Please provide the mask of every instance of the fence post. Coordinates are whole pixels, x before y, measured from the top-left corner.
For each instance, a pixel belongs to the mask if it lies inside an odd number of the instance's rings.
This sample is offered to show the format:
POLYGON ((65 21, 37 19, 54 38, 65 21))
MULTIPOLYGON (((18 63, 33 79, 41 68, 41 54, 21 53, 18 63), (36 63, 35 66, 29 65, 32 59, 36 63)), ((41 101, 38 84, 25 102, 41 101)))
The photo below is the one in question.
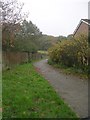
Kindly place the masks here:
POLYGON ((28 62, 31 62, 30 56, 30 52, 28 50, 27 54, 28 52, 28 62))

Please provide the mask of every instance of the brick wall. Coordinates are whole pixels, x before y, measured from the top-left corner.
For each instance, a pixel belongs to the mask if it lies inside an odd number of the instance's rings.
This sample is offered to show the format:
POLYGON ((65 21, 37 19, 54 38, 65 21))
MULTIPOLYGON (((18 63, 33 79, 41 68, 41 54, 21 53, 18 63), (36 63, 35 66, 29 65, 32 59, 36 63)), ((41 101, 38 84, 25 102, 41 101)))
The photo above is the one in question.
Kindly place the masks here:
POLYGON ((81 24, 74 35, 74 37, 78 37, 79 35, 84 34, 88 36, 88 25, 86 23, 82 22, 81 24))

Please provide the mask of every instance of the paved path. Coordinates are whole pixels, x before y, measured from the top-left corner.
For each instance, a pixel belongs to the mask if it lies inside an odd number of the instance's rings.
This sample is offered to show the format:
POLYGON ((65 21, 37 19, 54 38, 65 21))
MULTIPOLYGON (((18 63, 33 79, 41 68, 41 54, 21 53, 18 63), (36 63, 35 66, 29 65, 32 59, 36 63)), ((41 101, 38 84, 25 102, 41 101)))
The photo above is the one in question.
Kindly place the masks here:
POLYGON ((34 63, 34 65, 39 71, 51 84, 62 98, 63 98, 65 102, 69 104, 69 105, 77 114, 80 118, 88 117, 88 81, 86 80, 81 79, 76 77, 72 75, 67 75, 61 72, 60 71, 60 70, 55 69, 51 66, 47 64, 47 60, 44 60, 34 63))

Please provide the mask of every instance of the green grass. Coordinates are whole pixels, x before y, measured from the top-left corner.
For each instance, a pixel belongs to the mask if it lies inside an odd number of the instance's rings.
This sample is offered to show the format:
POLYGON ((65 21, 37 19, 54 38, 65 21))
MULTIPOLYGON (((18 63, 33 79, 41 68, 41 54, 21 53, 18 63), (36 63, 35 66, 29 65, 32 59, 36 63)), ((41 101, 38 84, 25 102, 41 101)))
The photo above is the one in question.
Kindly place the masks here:
POLYGON ((2 117, 2 109, 1 111, 2 107, 2 74, 0 69, 0 120, 2 117))
POLYGON ((48 54, 48 52, 47 51, 39 50, 38 53, 44 54, 48 54))
POLYGON ((22 64, 24 65, 19 65, 12 69, 3 72, 3 118, 74 118, 72 119, 77 118, 76 114, 71 110, 69 106, 65 103, 63 101, 57 94, 54 90, 50 85, 47 80, 45 80, 42 76, 38 74, 32 64, 22 64))

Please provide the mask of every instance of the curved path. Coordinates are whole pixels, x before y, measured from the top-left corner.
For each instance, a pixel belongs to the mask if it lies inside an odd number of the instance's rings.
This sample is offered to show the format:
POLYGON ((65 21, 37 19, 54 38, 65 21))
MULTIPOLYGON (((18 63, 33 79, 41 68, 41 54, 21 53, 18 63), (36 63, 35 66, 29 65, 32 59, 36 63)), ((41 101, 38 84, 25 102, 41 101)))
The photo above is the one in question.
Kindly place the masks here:
POLYGON ((46 60, 42 60, 38 62, 35 62, 34 65, 37 69, 50 83, 54 88, 57 92, 64 100, 76 113, 80 118, 84 118, 88 117, 88 81, 86 80, 81 79, 72 75, 67 75, 61 72, 60 71, 60 70, 55 69, 51 66, 47 64, 47 58, 46 60))

